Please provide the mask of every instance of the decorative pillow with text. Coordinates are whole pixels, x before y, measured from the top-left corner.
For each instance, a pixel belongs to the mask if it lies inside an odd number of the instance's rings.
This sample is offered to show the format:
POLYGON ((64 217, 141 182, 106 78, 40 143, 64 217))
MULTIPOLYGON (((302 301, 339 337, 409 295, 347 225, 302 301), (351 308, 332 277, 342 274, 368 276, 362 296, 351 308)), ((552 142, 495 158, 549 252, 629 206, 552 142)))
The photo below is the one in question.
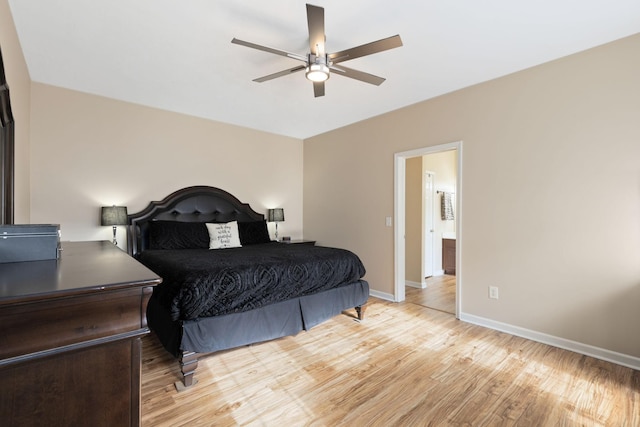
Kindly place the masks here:
POLYGON ((241 247, 238 229, 238 224, 236 220, 228 223, 206 223, 210 238, 209 249, 217 249, 241 247))

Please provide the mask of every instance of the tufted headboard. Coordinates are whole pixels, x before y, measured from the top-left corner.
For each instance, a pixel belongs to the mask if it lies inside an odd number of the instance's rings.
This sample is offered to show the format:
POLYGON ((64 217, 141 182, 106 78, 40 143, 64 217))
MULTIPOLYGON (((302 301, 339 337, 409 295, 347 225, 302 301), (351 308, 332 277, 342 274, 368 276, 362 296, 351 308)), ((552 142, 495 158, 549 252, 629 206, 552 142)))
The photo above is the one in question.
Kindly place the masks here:
POLYGON ((127 237, 129 254, 135 256, 148 247, 148 222, 156 220, 188 222, 225 222, 234 221, 243 222, 264 220, 264 215, 253 210, 248 204, 240 202, 236 197, 225 191, 218 188, 207 186, 193 186, 178 190, 159 201, 153 201, 144 209, 140 212, 128 215, 128 229, 127 237))

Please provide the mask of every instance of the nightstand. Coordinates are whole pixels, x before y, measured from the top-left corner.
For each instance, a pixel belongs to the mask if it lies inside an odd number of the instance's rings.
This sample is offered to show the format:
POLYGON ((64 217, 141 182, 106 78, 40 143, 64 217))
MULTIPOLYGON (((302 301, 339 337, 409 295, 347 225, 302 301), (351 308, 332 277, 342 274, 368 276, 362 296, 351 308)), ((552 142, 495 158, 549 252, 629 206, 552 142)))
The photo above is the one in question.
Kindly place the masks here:
POLYGON ((281 240, 280 243, 287 244, 294 244, 311 245, 311 246, 315 245, 316 241, 304 240, 293 240, 285 241, 281 240))

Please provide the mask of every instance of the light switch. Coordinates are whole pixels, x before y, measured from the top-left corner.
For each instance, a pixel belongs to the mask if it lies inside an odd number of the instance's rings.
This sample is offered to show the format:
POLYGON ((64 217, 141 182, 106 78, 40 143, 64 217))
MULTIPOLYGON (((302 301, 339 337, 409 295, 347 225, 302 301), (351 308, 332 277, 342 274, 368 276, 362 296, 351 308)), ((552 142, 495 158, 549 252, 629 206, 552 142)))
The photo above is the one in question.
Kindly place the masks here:
POLYGON ((392 217, 388 216, 385 219, 385 224, 387 227, 391 227, 392 225, 392 217))

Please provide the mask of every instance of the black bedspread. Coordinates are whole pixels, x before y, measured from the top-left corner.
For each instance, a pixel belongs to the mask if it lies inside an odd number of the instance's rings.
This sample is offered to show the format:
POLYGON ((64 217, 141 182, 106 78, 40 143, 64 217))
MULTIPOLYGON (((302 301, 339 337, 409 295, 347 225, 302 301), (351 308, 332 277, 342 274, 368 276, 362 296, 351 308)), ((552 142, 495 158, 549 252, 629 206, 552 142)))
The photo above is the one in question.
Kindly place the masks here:
POLYGON ((306 295, 352 283, 365 276, 365 269, 360 259, 354 254, 347 250, 317 246, 274 243, 250 245, 240 248, 216 249, 145 250, 137 259, 163 278, 163 282, 154 289, 154 295, 170 312, 173 320, 188 320, 250 310, 276 302, 306 295))

